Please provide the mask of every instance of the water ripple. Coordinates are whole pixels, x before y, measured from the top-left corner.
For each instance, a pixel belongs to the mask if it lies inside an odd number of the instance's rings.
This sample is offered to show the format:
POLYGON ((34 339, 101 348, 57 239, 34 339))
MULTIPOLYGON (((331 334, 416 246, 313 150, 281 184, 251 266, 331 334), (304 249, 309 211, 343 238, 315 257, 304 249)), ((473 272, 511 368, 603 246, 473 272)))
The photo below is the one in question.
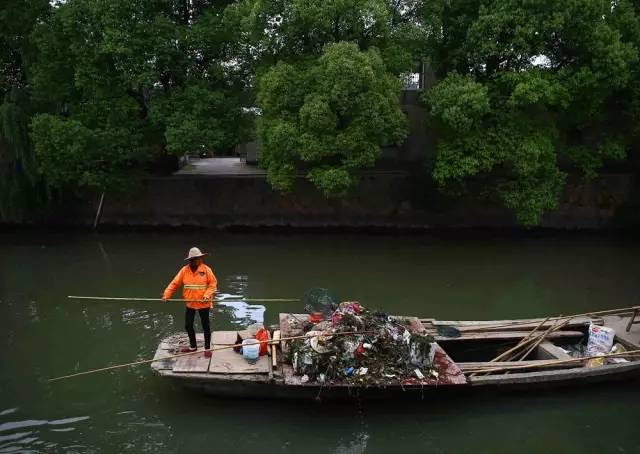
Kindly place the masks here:
POLYGON ((8 430, 12 430, 21 428, 26 427, 33 427, 38 426, 45 425, 49 422, 45 420, 25 420, 23 421, 16 421, 0 424, 0 432, 8 430))
MULTIPOLYGON (((75 427, 58 427, 65 426, 90 419, 89 415, 51 420, 39 420, 31 419, 19 421, 10 421, 0 424, 0 433, 23 428, 33 428, 47 426, 53 426, 56 428, 50 428, 48 432, 71 432, 75 430, 75 427)), ((28 452, 37 452, 27 448, 27 446, 33 447, 43 445, 45 441, 38 438, 40 432, 36 431, 21 431, 0 436, 0 454, 7 453, 19 452, 23 453, 28 452)), ((45 448, 57 448, 57 443, 45 442, 45 448)), ((9 409, 2 412, 2 416, 14 413, 18 409, 9 409)))
POLYGON ((57 425, 70 424, 72 423, 86 420, 90 418, 89 416, 81 416, 80 417, 76 417, 61 419, 59 420, 49 421, 50 426, 51 425, 57 425))
POLYGON ((15 440, 22 438, 33 433, 32 431, 27 431, 29 432, 19 432, 12 434, 4 436, 0 436, 0 442, 15 440))

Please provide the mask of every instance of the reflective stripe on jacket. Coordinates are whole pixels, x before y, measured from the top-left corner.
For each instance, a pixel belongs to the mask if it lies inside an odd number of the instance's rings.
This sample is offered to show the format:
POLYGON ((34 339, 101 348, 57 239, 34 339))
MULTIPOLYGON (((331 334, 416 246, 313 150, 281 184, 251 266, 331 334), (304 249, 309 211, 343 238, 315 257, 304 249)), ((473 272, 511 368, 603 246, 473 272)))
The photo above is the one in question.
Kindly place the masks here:
POLYGON ((198 301, 200 300, 212 298, 217 289, 217 279, 209 266, 202 264, 193 272, 187 263, 178 273, 164 291, 163 298, 169 299, 180 286, 183 285, 183 298, 187 300, 186 306, 190 308, 195 309, 212 308, 212 301, 198 301))

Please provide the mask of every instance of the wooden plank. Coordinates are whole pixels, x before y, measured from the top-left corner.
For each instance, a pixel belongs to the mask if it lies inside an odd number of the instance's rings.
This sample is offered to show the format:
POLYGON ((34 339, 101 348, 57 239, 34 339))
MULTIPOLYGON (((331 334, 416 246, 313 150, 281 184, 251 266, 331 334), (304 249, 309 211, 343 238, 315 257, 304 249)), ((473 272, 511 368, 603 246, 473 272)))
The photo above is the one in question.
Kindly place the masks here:
POLYGON ((154 356, 154 360, 157 359, 161 361, 155 361, 151 363, 151 367, 156 370, 171 370, 175 362, 175 359, 168 359, 164 360, 162 359, 172 355, 173 353, 171 350, 163 348, 162 342, 158 347, 154 356))
POLYGON ((237 338, 238 332, 236 331, 213 331, 212 334, 212 346, 222 346, 231 345, 235 344, 237 338))
MULTIPOLYGON (((240 354, 231 349, 213 351, 211 360, 208 366, 208 372, 214 374, 245 374, 268 373, 268 359, 262 356, 259 361, 254 365, 250 365, 240 354)), ((241 331, 217 331, 212 334, 212 347, 226 346, 235 344, 238 333, 243 339, 247 339, 251 337, 247 330, 241 331)))
POLYGON ((173 366, 173 372, 178 373, 206 373, 209 368, 210 358, 206 358, 203 351, 190 355, 177 358, 173 366))
POLYGON ((214 352, 211 359, 208 369, 209 374, 269 374, 270 359, 266 356, 261 356, 255 364, 249 364, 241 354, 237 353, 232 349, 228 349, 214 352))
POLYGON ((640 326, 633 324, 629 332, 625 331, 630 319, 630 316, 604 316, 605 326, 609 327, 615 330, 616 336, 616 341, 620 341, 626 347, 632 349, 640 349, 640 326))
MULTIPOLYGON (((267 355, 271 356, 272 352, 271 343, 267 344, 267 355)), ((270 341, 272 340, 271 333, 268 329, 267 331, 268 339, 270 341)))
MULTIPOLYGON (((186 333, 182 333, 176 334, 164 339, 160 342, 159 348, 172 351, 175 353, 179 353, 179 350, 183 347, 189 347, 189 342, 186 333)), ((203 348, 204 344, 204 337, 203 333, 196 333, 196 343, 199 348, 203 348)))
MULTIPOLYGON (((549 360, 527 360, 525 361, 520 361, 516 362, 512 361, 483 362, 460 362, 456 363, 464 372, 471 371, 482 368, 497 367, 501 367, 519 365, 527 365, 548 364, 549 360)), ((558 368, 568 368, 581 367, 584 365, 580 363, 574 363, 568 364, 559 365, 558 368)), ((548 366, 547 369, 551 369, 548 366)))
MULTIPOLYGON (((468 326, 498 325, 518 324, 523 324, 525 323, 534 325, 538 324, 544 320, 544 316, 539 318, 508 319, 498 320, 448 320, 426 319, 420 319, 421 321, 430 322, 437 325, 468 326)), ((585 316, 574 317, 570 323, 587 324, 592 320, 602 320, 601 316, 592 318, 585 316)), ((556 317, 551 317, 549 323, 553 323, 556 317)))
MULTIPOLYGON (((204 352, 200 352, 192 355, 177 358, 173 366, 173 372, 180 373, 207 373, 211 359, 204 356, 204 352)), ((236 339, 236 331, 214 331, 212 334, 212 348, 217 346, 233 344, 236 339)), ((204 335, 201 333, 197 333, 196 337, 198 348, 204 348, 204 335)))
MULTIPOLYGON (((507 320, 485 321, 440 321, 442 320, 429 321, 421 320, 424 326, 428 329, 432 326, 452 326, 463 332, 492 331, 508 331, 512 330, 519 331, 532 330, 545 319, 539 319, 507 320)), ((565 326, 568 328, 580 328, 586 326, 591 322, 597 325, 601 325, 604 323, 602 318, 579 317, 574 320, 572 320, 565 326)), ((550 328, 556 322, 553 318, 543 324, 540 329, 550 328)))
MULTIPOLYGON (((524 331, 489 332, 467 333, 461 333, 461 336, 457 337, 452 337, 438 336, 436 332, 434 331, 427 330, 427 334, 432 334, 437 342, 456 342, 474 340, 518 340, 523 338, 530 332, 524 331)), ((552 339, 556 339, 579 338, 585 335, 580 331, 565 331, 562 330, 550 333, 545 338, 552 339)))
MULTIPOLYGON (((563 351, 561 348, 550 342, 545 341, 538 346, 536 354, 536 358, 543 360, 553 360, 551 359, 565 360, 574 359, 570 355, 563 351)), ((522 360, 521 363, 525 363, 522 360)))
MULTIPOLYGON (((526 324, 506 326, 498 326, 500 325, 481 327, 454 327, 461 332, 469 333, 476 332, 514 331, 530 331, 539 326, 538 331, 542 332, 555 325, 552 323, 547 322, 541 325, 537 324, 526 324)), ((564 325, 563 329, 572 329, 574 330, 587 328, 588 324, 578 323, 569 323, 564 325)), ((593 324, 599 325, 603 324, 602 320, 593 324)), ((429 328, 428 324, 426 328, 429 328)))
POLYGON ((428 319, 421 318, 420 321, 426 324, 454 326, 458 328, 463 327, 476 327, 496 325, 508 325, 516 323, 535 323, 535 322, 539 323, 544 320, 543 318, 537 319, 526 319, 504 320, 450 320, 428 319))
POLYGON ((483 367, 498 367, 520 365, 531 365, 544 363, 548 363, 548 360, 527 360, 518 362, 510 361, 495 361, 493 362, 489 361, 467 362, 455 362, 459 367, 464 370, 483 367))
POLYGON ((562 382, 567 383, 581 384, 593 379, 601 381, 624 377, 636 376, 640 367, 639 362, 628 362, 630 363, 611 364, 599 367, 590 368, 558 369, 520 372, 514 371, 508 375, 502 374, 486 375, 474 377, 468 377, 468 381, 474 386, 489 385, 499 385, 501 386, 514 384, 519 386, 526 385, 531 386, 546 383, 544 384, 558 383, 562 382))
POLYGON ((276 330, 273 334, 273 341, 274 341, 278 342, 271 345, 272 365, 272 367, 275 368, 277 367, 277 347, 279 343, 281 336, 281 332, 280 330, 276 330))

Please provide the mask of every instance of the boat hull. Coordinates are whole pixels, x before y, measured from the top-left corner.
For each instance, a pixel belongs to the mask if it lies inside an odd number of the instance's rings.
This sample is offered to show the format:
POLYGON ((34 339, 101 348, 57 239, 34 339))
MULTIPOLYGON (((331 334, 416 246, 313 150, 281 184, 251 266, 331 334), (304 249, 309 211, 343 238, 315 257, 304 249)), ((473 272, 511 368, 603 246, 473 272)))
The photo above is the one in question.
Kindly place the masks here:
MULTIPOLYGON (((305 382, 293 372, 291 365, 285 364, 283 355, 279 354, 273 364, 271 358, 264 357, 254 366, 248 366, 241 356, 223 351, 215 353, 211 362, 198 357, 172 359, 170 352, 177 350, 181 339, 166 339, 159 345, 152 368, 160 376, 180 386, 199 392, 220 397, 258 399, 321 400, 325 401, 354 399, 377 400, 412 400, 466 394, 575 387, 640 378, 640 327, 632 327, 629 316, 608 316, 603 318, 577 317, 565 331, 559 330, 555 339, 549 340, 547 331, 537 343, 535 350, 530 349, 531 355, 504 362, 492 362, 497 353, 502 352, 545 323, 549 324, 548 332, 555 322, 542 319, 484 321, 442 321, 412 317, 402 317, 412 331, 422 333, 441 325, 457 327, 462 335, 451 338, 444 337, 438 344, 434 364, 438 366, 435 376, 412 381, 417 384, 401 385, 392 382, 385 386, 352 386, 345 384, 324 384, 305 382), (626 347, 630 361, 585 368, 583 362, 577 361, 559 346, 582 341, 591 323, 611 327, 616 332, 615 341, 626 347), (476 372, 491 367, 496 370, 489 375, 476 372), (456 363, 452 358, 465 358, 463 362, 456 363), (533 326, 530 331, 523 330, 523 326, 533 326)), ((238 335, 234 332, 214 332, 213 341, 215 345, 232 345, 238 335)), ((290 314, 280 314, 280 328, 288 337, 298 333, 287 332, 290 314)), ((304 314, 292 315, 295 320, 304 319, 304 314)))
POLYGON ((287 385, 277 380, 253 380, 219 377, 204 377, 191 374, 182 374, 168 373, 162 374, 174 383, 192 391, 223 398, 263 399, 321 401, 340 401, 357 399, 370 400, 419 400, 437 397, 449 397, 460 394, 468 395, 489 392, 506 392, 518 390, 540 390, 610 383, 640 378, 640 363, 636 362, 601 366, 596 368, 586 368, 537 372, 515 373, 507 375, 492 375, 468 379, 469 383, 465 385, 413 386, 376 386, 360 387, 305 385, 301 386, 287 385))

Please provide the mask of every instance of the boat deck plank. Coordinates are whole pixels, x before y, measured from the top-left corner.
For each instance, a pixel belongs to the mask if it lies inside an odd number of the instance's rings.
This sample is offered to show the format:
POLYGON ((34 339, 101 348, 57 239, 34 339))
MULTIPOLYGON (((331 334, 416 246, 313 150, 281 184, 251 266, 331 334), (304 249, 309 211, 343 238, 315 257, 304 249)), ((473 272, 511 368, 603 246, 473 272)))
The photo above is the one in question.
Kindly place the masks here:
POLYGON ((270 361, 267 355, 261 356, 255 364, 249 364, 241 354, 237 353, 231 349, 214 352, 211 359, 208 370, 209 374, 268 374, 270 361))
MULTIPOLYGON (((548 364, 550 360, 525 360, 516 362, 512 361, 496 362, 460 362, 456 363, 464 372, 493 367, 500 368, 498 367, 520 366, 524 365, 529 366, 548 364)), ((561 369, 583 367, 583 363, 571 363, 567 364, 561 364, 556 367, 561 369)), ((550 370, 553 368, 546 367, 545 370, 550 370)))
POLYGON ((175 359, 163 359, 172 355, 169 349, 165 348, 164 347, 162 342, 158 347, 154 356, 154 360, 159 360, 151 363, 151 367, 157 370, 172 370, 173 366, 175 362, 175 359))
POLYGON ((619 364, 610 364, 592 368, 580 367, 569 369, 560 369, 518 372, 520 371, 513 371, 508 375, 504 374, 486 375, 472 377, 468 377, 468 381, 474 386, 489 385, 500 385, 502 386, 512 384, 521 385, 548 383, 563 381, 576 383, 581 379, 588 377, 592 379, 599 376, 602 377, 619 373, 633 373, 636 377, 638 374, 638 361, 619 364))
MULTIPOLYGON (((437 342, 454 342, 474 340, 518 340, 523 338, 528 335, 531 331, 516 331, 494 332, 485 332, 463 333, 458 337, 453 337, 439 336, 436 331, 428 330, 427 329, 426 334, 432 334, 437 342)), ((547 339, 564 339, 579 338, 584 336, 584 333, 580 331, 568 331, 560 330, 555 332, 549 333, 544 337, 547 339)))
POLYGON ((630 331, 626 333, 626 328, 629 322, 630 316, 617 316, 609 316, 603 317, 605 321, 605 326, 609 327, 615 330, 616 336, 627 348, 640 349, 640 324, 636 324, 632 325, 630 331))
POLYGON ((567 353, 561 348, 551 342, 545 341, 538 346, 536 353, 536 358, 540 360, 569 360, 573 357, 567 353))
MULTIPOLYGON (((269 372, 268 363, 266 356, 261 357, 256 364, 249 364, 240 354, 231 349, 225 349, 213 352, 208 371, 209 374, 265 374, 269 372)), ((238 334, 244 339, 249 338, 250 334, 246 331, 217 331, 212 334, 212 348, 233 345, 237 339, 238 334)))
MULTIPOLYGON (((444 320, 421 318, 420 320, 425 323, 431 323, 435 325, 448 325, 458 327, 477 327, 501 325, 521 325, 530 324, 532 328, 534 327, 544 320, 544 318, 512 319, 496 320, 444 320)), ((601 317, 578 316, 571 319, 567 326, 588 324, 593 321, 601 320, 601 317)), ((554 316, 549 321, 545 322, 545 325, 551 325, 555 323, 554 316)))
MULTIPOLYGON (((173 372, 178 373, 208 373, 211 359, 204 356, 204 353, 195 353, 195 354, 178 358, 175 361, 173 365, 173 372)), ((235 331, 214 331, 212 334, 212 347, 232 344, 235 342, 237 334, 235 331)), ((197 333, 196 336, 198 347, 201 348, 204 338, 202 333, 197 333)), ((184 342, 180 342, 173 348, 179 348, 184 342)), ((223 352, 216 352, 213 354, 218 354, 223 352)))
POLYGON ((177 358, 173 366, 173 372, 178 373, 206 373, 209 368, 210 358, 206 358, 203 352, 199 352, 190 355, 177 358))
MULTIPOLYGON (((462 332, 487 331, 529 331, 535 328, 544 329, 551 327, 558 322, 554 319, 550 320, 540 325, 545 319, 504 320, 488 321, 466 321, 421 319, 422 324, 428 329, 432 329, 439 326, 452 326, 462 332)), ((603 318, 577 317, 569 322, 564 328, 571 329, 582 328, 592 323, 599 325, 603 324, 603 318)))

